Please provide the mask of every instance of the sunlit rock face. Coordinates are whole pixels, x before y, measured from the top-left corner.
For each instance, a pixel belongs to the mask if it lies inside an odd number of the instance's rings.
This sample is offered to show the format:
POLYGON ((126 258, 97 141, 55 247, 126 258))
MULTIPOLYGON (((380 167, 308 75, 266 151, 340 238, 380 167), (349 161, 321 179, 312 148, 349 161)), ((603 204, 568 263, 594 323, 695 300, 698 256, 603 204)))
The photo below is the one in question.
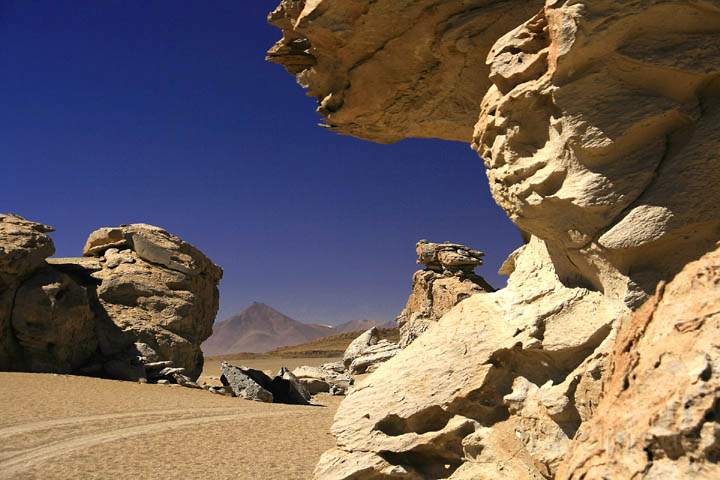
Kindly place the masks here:
POLYGON ((497 41, 488 57, 493 84, 483 101, 473 144, 486 162, 492 195, 520 228, 546 241, 557 260, 561 276, 568 282, 583 283, 637 305, 659 280, 671 278, 689 261, 709 250, 720 234, 720 211, 715 207, 720 197, 720 168, 717 161, 719 142, 720 94, 720 6, 717 2, 637 1, 551 2, 539 13, 497 41))
POLYGON ((391 142, 410 137, 439 138, 469 142, 472 136, 472 127, 477 120, 478 106, 490 83, 485 59, 492 44, 504 33, 520 24, 541 7, 542 2, 535 0, 470 0, 462 1, 406 0, 283 0, 269 18, 270 22, 282 29, 283 37, 268 53, 268 60, 283 65, 318 102, 318 111, 325 116, 327 126, 337 132, 379 142, 391 142))
POLYGON ((632 316, 662 280, 671 280, 687 264, 713 250, 720 237, 720 130, 720 1, 623 0, 522 2, 296 1, 284 1, 271 17, 285 35, 269 54, 270 59, 284 64, 318 101, 330 127, 339 132, 381 142, 410 137, 432 137, 466 141, 473 125, 472 144, 487 165, 491 193, 529 241, 509 257, 500 271, 510 276, 505 289, 471 295, 431 322, 424 322, 417 337, 352 391, 340 407, 332 429, 337 446, 322 456, 315 473, 317 479, 387 478, 518 479, 579 478, 715 478, 718 459, 717 354, 714 300, 719 266, 715 254, 679 276, 674 291, 632 316), (653 388, 654 367, 667 388, 653 388), (624 427, 638 430, 627 437, 624 427))

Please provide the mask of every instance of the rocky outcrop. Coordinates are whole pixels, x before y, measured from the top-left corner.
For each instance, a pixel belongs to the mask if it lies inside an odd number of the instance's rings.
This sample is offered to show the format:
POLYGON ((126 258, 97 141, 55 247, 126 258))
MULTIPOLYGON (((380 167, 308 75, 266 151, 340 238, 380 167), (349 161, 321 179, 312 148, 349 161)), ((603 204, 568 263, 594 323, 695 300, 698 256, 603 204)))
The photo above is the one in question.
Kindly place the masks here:
POLYGON ((495 291, 485 280, 474 272, 475 268, 482 265, 483 252, 462 245, 447 242, 438 244, 422 240, 416 244, 417 263, 425 265, 425 269, 414 272, 411 293, 405 307, 396 320, 400 329, 400 346, 405 347, 458 303, 476 293, 495 291))
POLYGON ((687 262, 696 259, 713 247, 720 234, 720 213, 716 207, 720 174, 716 157, 720 135, 716 127, 720 106, 717 76, 720 72, 720 52, 714 47, 720 33, 720 6, 710 2, 650 1, 607 1, 599 2, 549 1, 541 12, 498 40, 487 57, 493 85, 484 97, 473 144, 485 161, 493 197, 521 229, 546 241, 563 282, 588 286, 637 306, 652 293, 658 281, 671 279, 687 262))
POLYGON ((508 463, 539 477, 552 474, 583 418, 588 418, 599 400, 599 381, 604 370, 613 324, 628 310, 621 302, 581 287, 567 288, 553 272, 550 257, 543 243, 534 239, 515 256, 514 271, 507 288, 470 297, 458 304, 420 336, 354 388, 340 406, 332 428, 338 447, 322 457, 316 471, 316 478, 352 478, 361 471, 381 478, 385 469, 398 467, 410 478, 475 478, 478 471, 501 473, 498 467, 508 463), (462 419, 469 422, 459 431, 447 428, 462 419), (485 463, 488 455, 501 460, 491 466, 485 463), (341 463, 346 474, 332 473, 341 463), (517 465, 523 458, 529 462, 527 466, 517 465))
POLYGON ((659 286, 656 295, 629 320, 621 323, 612 353, 609 370, 603 383, 603 397, 593 418, 582 426, 568 455, 556 477, 561 479, 642 478, 720 478, 720 345, 718 341, 720 329, 720 249, 715 251, 688 265, 670 284, 659 286))
MULTIPOLYGON (((425 2, 285 0, 270 18, 282 28, 284 37, 269 57, 287 65, 318 102, 332 130, 381 142, 410 137, 463 138, 474 123, 473 146, 486 163, 492 196, 520 228, 527 243, 509 257, 500 271, 510 276, 506 289, 469 296, 426 323, 426 330, 352 390, 339 409, 332 429, 337 444, 317 464, 317 479, 376 478, 715 478, 717 460, 717 389, 714 383, 712 287, 715 267, 679 282, 698 286, 698 297, 681 290, 662 294, 639 316, 631 317, 663 281, 670 281, 685 265, 713 249, 720 238, 718 134, 720 51, 715 47, 720 29, 720 5, 713 2, 548 0, 544 6, 533 2, 425 2), (453 49, 438 49, 454 30, 440 19, 449 11, 471 31, 499 11, 483 34, 471 35, 471 50, 460 40, 453 49), (450 80, 444 77, 461 58, 464 70, 450 80), (482 101, 458 85, 482 89, 482 101), (650 382, 655 368, 663 389, 650 382), (511 27, 498 34, 494 25, 511 27)), ((430 287, 422 274, 417 274, 406 318, 423 309, 430 287)))
POLYGON ((91 234, 83 251, 87 257, 47 259, 54 251, 52 242, 46 234, 53 229, 12 215, 0 215, 0 301, 0 370, 77 373, 121 379, 146 381, 153 374, 144 366, 161 361, 169 362, 191 381, 199 375, 203 362, 199 344, 210 335, 218 304, 218 284, 223 272, 197 249, 158 227, 141 224, 101 229, 91 234))
POLYGON ((472 127, 477 119, 477 107, 490 84, 484 59, 494 41, 535 13, 543 3, 538 0, 507 0, 502 2, 483 0, 449 2, 397 0, 366 1, 360 0, 283 0, 268 20, 283 31, 283 37, 268 53, 268 60, 283 65, 318 102, 318 111, 326 117, 327 127, 335 131, 380 142, 390 142, 409 137, 434 137, 468 142, 472 136, 472 127))

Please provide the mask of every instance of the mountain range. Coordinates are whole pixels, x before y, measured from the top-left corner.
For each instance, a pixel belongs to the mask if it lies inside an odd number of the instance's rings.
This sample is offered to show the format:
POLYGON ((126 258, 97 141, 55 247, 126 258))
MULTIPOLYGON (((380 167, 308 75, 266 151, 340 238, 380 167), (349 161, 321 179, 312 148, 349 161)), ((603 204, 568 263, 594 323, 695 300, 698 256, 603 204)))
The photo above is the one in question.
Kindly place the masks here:
POLYGON ((374 320, 355 320, 343 323, 336 326, 303 323, 277 311, 264 303, 254 302, 237 314, 221 322, 215 324, 212 336, 202 344, 202 349, 205 355, 217 355, 242 352, 265 352, 279 347, 300 344, 335 334, 366 330, 374 326, 380 326, 384 328, 395 328, 394 320, 389 322, 374 320))

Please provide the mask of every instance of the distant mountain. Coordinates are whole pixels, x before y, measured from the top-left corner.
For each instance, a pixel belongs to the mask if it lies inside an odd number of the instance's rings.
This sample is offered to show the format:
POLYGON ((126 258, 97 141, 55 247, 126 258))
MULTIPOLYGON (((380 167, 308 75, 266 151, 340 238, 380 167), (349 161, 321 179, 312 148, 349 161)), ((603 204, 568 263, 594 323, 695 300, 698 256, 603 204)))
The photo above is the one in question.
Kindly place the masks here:
POLYGON ((376 326, 384 328, 394 328, 394 320, 392 327, 388 327, 387 324, 388 322, 377 320, 370 320, 364 319, 362 320, 354 320, 343 323, 338 325, 334 327, 335 333, 345 333, 359 331, 364 331, 376 326))
POLYGON ((212 336, 202 344, 203 352, 207 355, 214 355, 241 352, 265 352, 283 346, 303 343, 336 333, 332 327, 314 324, 306 324, 293 319, 262 303, 256 302, 232 317, 215 325, 212 336))
POLYGON ((202 344, 202 350, 207 355, 216 355, 245 352, 254 353, 266 352, 281 347, 301 344, 332 335, 365 330, 377 326, 384 328, 396 328, 395 321, 386 322, 377 320, 353 320, 333 327, 324 325, 303 323, 293 319, 262 303, 255 302, 239 313, 222 322, 215 324, 212 336, 202 344))

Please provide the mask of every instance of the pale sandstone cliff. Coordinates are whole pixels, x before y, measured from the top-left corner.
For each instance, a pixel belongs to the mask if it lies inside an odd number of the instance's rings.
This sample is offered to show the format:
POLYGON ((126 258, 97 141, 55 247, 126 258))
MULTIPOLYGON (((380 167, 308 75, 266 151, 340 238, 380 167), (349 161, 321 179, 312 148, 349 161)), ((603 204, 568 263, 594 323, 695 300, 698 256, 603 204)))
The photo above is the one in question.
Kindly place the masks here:
MULTIPOLYGON (((670 280, 688 263, 715 248, 720 232, 717 108, 720 89, 720 1, 623 0, 522 2, 350 0, 284 0, 269 18, 283 30, 284 38, 268 53, 271 60, 284 64, 320 103, 320 111, 334 131, 383 142, 414 136, 464 140, 474 124, 473 145, 486 163, 493 197, 530 240, 501 269, 510 276, 507 288, 466 298, 356 388, 341 405, 332 428, 338 445, 322 457, 315 474, 320 479, 429 478, 532 479, 561 477, 620 478, 630 470, 648 478, 715 473, 718 430, 714 365, 696 376, 692 368, 676 370, 679 389, 661 393, 665 402, 700 398, 681 386, 704 384, 703 398, 684 424, 677 409, 664 411, 655 406, 656 397, 642 392, 653 387, 642 379, 617 401, 610 378, 604 399, 601 378, 627 354, 649 349, 663 328, 636 330, 637 342, 614 333, 651 294, 660 280, 670 280), (609 402, 620 402, 625 422, 595 414, 609 402), (627 436, 626 427, 641 436, 612 446, 603 439, 627 436), (642 417, 655 411, 663 420, 650 419, 651 429, 642 417), (607 452, 592 446, 605 441, 607 452)), ((699 338, 712 338, 713 322, 698 322, 699 338)), ((702 302, 702 297, 688 299, 678 292, 678 302, 702 302)), ((717 256, 705 258, 717 270, 717 256)))

